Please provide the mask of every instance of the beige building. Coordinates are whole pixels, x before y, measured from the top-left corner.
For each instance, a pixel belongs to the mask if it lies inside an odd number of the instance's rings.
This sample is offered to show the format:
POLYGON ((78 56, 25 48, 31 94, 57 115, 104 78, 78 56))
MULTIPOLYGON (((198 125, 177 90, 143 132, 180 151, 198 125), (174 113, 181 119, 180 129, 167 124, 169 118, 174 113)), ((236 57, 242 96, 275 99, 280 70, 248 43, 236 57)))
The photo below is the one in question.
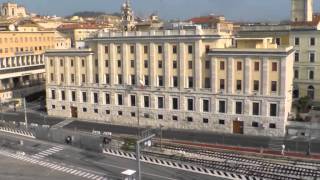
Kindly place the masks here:
POLYGON ((302 97, 308 96, 318 103, 320 100, 320 44, 320 16, 317 14, 313 14, 312 18, 309 17, 310 11, 312 12, 312 0, 292 0, 292 18, 295 22, 281 24, 265 25, 250 25, 242 26, 237 34, 243 37, 272 37, 274 42, 283 47, 289 46, 293 46, 296 51, 294 55, 294 72, 293 95, 295 99, 302 97), (298 17, 296 22, 294 17, 298 17), (303 16, 308 15, 308 18, 303 16), (297 9, 301 9, 298 12, 297 9))
POLYGON ((54 38, 54 32, 44 32, 46 31, 38 32, 1 31, 0 34, 0 99, 3 100, 12 98, 16 98, 35 93, 44 90, 45 71, 44 66, 44 59, 43 54, 45 50, 54 48, 55 39, 54 38))
POLYGON ((232 46, 233 39, 232 35, 218 29, 204 29, 198 28, 193 30, 173 30, 138 32, 116 32, 100 33, 98 37, 87 40, 88 49, 53 50, 46 53, 47 92, 47 105, 49 115, 68 117, 76 117, 117 124, 149 126, 157 127, 161 124, 168 128, 189 129, 205 131, 275 136, 280 136, 284 135, 287 114, 291 105, 291 96, 290 92, 292 77, 292 64, 293 52, 292 48, 286 48, 278 49, 275 44, 270 43, 270 39, 238 39, 238 48, 226 48, 232 46))

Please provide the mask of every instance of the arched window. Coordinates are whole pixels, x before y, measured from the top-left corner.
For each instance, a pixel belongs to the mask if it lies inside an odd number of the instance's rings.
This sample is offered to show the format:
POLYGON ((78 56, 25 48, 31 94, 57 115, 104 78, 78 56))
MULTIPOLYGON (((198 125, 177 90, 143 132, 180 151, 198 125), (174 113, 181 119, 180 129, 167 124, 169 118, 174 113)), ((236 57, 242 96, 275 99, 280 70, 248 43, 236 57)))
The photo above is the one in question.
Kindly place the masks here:
POLYGON ((315 90, 313 86, 311 84, 308 88, 307 93, 308 97, 311 97, 309 98, 314 99, 314 94, 315 90))

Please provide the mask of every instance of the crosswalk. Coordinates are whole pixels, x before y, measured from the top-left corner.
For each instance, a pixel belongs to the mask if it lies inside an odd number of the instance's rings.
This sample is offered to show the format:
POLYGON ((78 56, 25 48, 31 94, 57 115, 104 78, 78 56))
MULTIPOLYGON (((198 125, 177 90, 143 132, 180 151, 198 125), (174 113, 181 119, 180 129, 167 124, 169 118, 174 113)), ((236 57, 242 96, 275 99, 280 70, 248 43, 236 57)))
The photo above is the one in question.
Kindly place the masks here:
POLYGON ((53 147, 41 152, 31 156, 34 158, 39 159, 40 159, 48 156, 63 150, 63 146, 55 146, 57 147, 53 147))
POLYGON ((11 153, 3 150, 0 150, 0 155, 2 155, 16 159, 24 161, 30 163, 39 165, 43 167, 49 168, 54 170, 62 172, 76 176, 81 177, 85 179, 98 180, 107 180, 109 179, 101 175, 92 173, 93 172, 87 172, 84 170, 80 170, 73 167, 67 167, 66 165, 62 165, 55 163, 42 160, 34 158, 31 156, 24 155, 20 153, 18 154, 11 153))

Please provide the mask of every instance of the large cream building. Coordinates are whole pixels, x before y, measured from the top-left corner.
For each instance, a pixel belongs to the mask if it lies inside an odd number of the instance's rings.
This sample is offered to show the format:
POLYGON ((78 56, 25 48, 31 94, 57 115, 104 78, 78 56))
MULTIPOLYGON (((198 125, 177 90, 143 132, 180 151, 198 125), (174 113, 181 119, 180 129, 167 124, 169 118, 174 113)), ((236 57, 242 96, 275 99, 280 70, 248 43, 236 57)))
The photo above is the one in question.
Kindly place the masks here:
POLYGON ((243 37, 272 37, 274 42, 283 47, 289 46, 293 46, 296 51, 294 55, 294 73, 293 94, 293 98, 296 99, 307 96, 311 98, 316 102, 320 102, 320 16, 317 14, 313 14, 312 7, 313 0, 292 0, 292 8, 291 12, 292 18, 292 22, 279 24, 253 25, 242 26, 237 34, 243 37))
POLYGON ((222 32, 218 29, 204 29, 199 28, 192 30, 171 30, 138 32, 114 32, 100 33, 98 37, 87 39, 88 49, 52 50, 46 51, 47 102, 48 115, 67 117, 77 117, 82 119, 133 126, 137 125, 157 127, 161 124, 168 128, 173 128, 257 135, 278 136, 284 135, 287 116, 291 106, 291 93, 293 48, 279 48, 267 38, 249 39, 237 39, 237 48, 227 48, 232 47, 233 38, 231 33, 222 32))
POLYGON ((0 99, 2 100, 21 97, 38 92, 44 89, 45 72, 44 65, 44 59, 43 54, 45 50, 54 48, 55 43, 54 32, 44 31, 31 32, 9 31, 0 31, 0 99))

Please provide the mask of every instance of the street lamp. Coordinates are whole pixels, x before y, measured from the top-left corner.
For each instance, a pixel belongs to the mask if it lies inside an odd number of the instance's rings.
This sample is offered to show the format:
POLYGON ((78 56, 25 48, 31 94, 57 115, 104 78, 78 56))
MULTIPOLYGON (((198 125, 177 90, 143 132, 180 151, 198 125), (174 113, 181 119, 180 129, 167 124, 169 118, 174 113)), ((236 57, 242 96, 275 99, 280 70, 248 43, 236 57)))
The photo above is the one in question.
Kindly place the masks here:
POLYGON ((24 99, 24 110, 25 120, 25 124, 27 130, 28 128, 28 122, 27 115, 26 102, 26 98, 24 97, 23 101, 24 99))
POLYGON ((160 149, 162 152, 162 128, 164 127, 161 123, 160 125, 160 149))

